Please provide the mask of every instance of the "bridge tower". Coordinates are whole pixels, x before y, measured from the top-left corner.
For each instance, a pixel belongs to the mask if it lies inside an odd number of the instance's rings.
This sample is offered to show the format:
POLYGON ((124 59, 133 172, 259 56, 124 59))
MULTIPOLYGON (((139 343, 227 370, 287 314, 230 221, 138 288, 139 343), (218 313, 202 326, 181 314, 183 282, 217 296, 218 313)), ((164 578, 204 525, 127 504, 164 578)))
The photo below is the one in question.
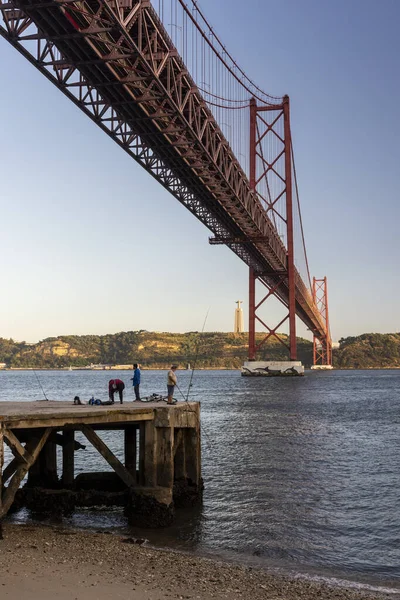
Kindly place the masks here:
POLYGON ((251 363, 256 360, 256 352, 269 338, 274 337, 287 348, 290 360, 279 365, 266 366, 267 374, 283 374, 286 370, 293 374, 303 374, 304 370, 301 363, 297 361, 296 334, 296 312, 293 211, 292 174, 292 151, 290 121, 290 105, 288 96, 284 96, 281 104, 269 105, 257 105, 256 99, 252 98, 250 102, 250 187, 257 192, 270 219, 275 223, 279 223, 285 243, 286 257, 286 269, 279 273, 268 273, 256 272, 251 266, 249 270, 249 344, 247 370, 253 371, 251 363), (266 324, 258 312, 260 307, 272 297, 277 298, 287 309, 287 315, 277 324, 266 324), (277 334, 277 330, 288 320, 289 326, 289 344, 277 334), (257 321, 266 331, 265 337, 257 345, 255 332, 257 321), (256 300, 256 281, 265 287, 267 292, 260 300, 256 300), (271 142, 268 156, 263 150, 262 141, 268 137, 271 142), (262 184, 268 193, 259 191, 262 184))
POLYGON ((329 324, 328 295, 327 286, 327 278, 317 279, 314 276, 313 281, 313 298, 315 303, 318 308, 323 319, 326 325, 326 336, 317 336, 314 332, 313 341, 313 369, 332 369, 332 343, 329 324))

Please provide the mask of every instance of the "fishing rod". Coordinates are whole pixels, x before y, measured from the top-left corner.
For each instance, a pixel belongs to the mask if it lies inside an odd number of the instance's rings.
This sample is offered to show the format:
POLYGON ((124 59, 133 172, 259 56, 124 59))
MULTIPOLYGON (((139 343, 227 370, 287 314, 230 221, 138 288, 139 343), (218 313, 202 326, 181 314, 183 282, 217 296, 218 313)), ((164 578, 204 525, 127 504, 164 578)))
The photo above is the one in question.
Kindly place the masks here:
POLYGON ((33 371, 35 375, 39 385, 43 393, 44 397, 46 401, 50 401, 49 400, 47 397, 43 387, 35 370, 34 368, 33 371))
MULTIPOLYGON (((185 401, 188 402, 189 396, 193 383, 193 378, 196 365, 200 347, 200 337, 199 335, 198 343, 197 345, 195 358, 193 364, 193 368, 191 374, 191 376, 189 382, 187 394, 185 401)), ((206 313, 203 325, 201 332, 202 335, 204 331, 210 309, 210 307, 209 307, 206 313)))
POLYGON ((178 384, 177 383, 175 384, 177 388, 182 396, 184 401, 188 401, 187 400, 184 395, 178 384))
MULTIPOLYGON (((190 378, 188 388, 186 399, 183 393, 180 389, 178 385, 176 384, 182 396, 187 404, 185 409, 194 414, 199 426, 201 427, 201 423, 198 414, 190 407, 188 403, 189 397, 190 392, 193 385, 193 378, 196 365, 198 357, 200 347, 200 343, 199 343, 197 345, 195 359, 194 357, 193 367, 190 378)), ((205 429, 203 429, 207 442, 211 450, 213 449, 213 442, 210 437, 207 433, 205 429)), ((210 309, 209 307, 206 314, 201 332, 201 335, 204 331, 210 309)), ((200 335, 198 341, 200 341, 200 335)))

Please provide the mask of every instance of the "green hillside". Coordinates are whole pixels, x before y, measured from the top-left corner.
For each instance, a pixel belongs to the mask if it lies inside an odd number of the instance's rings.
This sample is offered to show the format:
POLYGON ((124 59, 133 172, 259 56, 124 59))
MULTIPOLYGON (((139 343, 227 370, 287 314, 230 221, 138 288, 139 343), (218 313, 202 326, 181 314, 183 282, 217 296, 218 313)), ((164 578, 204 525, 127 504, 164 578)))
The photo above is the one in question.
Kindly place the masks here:
POLYGON ((340 339, 340 349, 333 351, 334 365, 338 368, 381 368, 400 367, 400 333, 385 334, 371 333, 367 333, 356 337, 349 337, 340 339))
MULTIPOLYGON (((93 364, 122 365, 138 362, 145 368, 168 368, 173 362, 183 366, 195 362, 197 368, 239 368, 247 358, 247 333, 239 334, 216 332, 191 332, 182 334, 141 331, 108 334, 106 335, 60 336, 56 338, 48 338, 35 344, 28 344, 0 338, 0 362, 6 363, 7 367, 28 368, 50 368, 81 367, 93 364)), ((336 368, 381 368, 400 367, 400 333, 388 334, 379 334, 372 333, 340 339, 340 348, 333 352, 333 363, 336 368)), ((287 352, 284 346, 276 340, 272 339, 260 349, 258 358, 262 360, 287 360, 287 352)), ((312 344, 304 339, 298 337, 298 358, 308 368, 312 363, 312 344)), ((263 334, 257 334, 257 343, 263 339, 263 334)), ((281 335, 282 339, 287 341, 287 336, 281 335)))
MULTIPOLYGON (((167 368, 174 362, 184 367, 188 363, 194 364, 197 355, 196 368, 239 368, 247 357, 247 334, 241 334, 214 332, 192 332, 181 334, 142 331, 124 332, 99 336, 94 335, 72 336, 60 336, 56 338, 48 338, 33 345, 0 338, 0 362, 4 362, 9 367, 59 368, 84 366, 92 364, 108 364, 117 365, 139 363, 145 368, 167 368)), ((259 359, 287 360, 287 352, 284 346, 276 340, 271 340, 261 349, 259 359)), ((306 340, 299 338, 298 343, 299 360, 309 366, 312 360, 312 344, 306 340)), ((261 341, 264 336, 260 333, 257 337, 257 342, 261 341)), ((287 340, 286 336, 280 337, 287 340)))

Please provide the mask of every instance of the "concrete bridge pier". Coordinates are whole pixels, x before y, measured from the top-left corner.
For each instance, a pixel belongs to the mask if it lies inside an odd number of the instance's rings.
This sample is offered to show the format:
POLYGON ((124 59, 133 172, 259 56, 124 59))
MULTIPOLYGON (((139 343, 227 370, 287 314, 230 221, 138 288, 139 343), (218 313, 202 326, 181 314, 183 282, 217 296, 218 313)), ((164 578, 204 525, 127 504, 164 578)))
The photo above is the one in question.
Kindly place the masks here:
POLYGON ((240 375, 252 377, 265 376, 269 377, 274 376, 304 376, 304 367, 300 361, 248 361, 243 364, 240 375))

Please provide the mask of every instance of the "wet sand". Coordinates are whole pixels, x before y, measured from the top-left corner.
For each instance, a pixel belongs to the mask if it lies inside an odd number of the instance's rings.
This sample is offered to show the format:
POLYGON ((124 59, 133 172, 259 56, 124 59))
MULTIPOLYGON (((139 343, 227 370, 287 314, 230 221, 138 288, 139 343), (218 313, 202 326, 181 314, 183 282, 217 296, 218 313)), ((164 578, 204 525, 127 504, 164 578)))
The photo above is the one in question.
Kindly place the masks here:
POLYGON ((0 600, 55 600, 104 600, 108 599, 151 600, 189 599, 204 600, 218 599, 243 600, 348 600, 400 598, 400 594, 384 594, 361 592, 346 588, 333 588, 321 583, 272 575, 255 568, 235 565, 182 553, 154 549, 138 543, 132 538, 119 535, 42 527, 5 524, 3 528, 4 539, 0 543, 0 600))

